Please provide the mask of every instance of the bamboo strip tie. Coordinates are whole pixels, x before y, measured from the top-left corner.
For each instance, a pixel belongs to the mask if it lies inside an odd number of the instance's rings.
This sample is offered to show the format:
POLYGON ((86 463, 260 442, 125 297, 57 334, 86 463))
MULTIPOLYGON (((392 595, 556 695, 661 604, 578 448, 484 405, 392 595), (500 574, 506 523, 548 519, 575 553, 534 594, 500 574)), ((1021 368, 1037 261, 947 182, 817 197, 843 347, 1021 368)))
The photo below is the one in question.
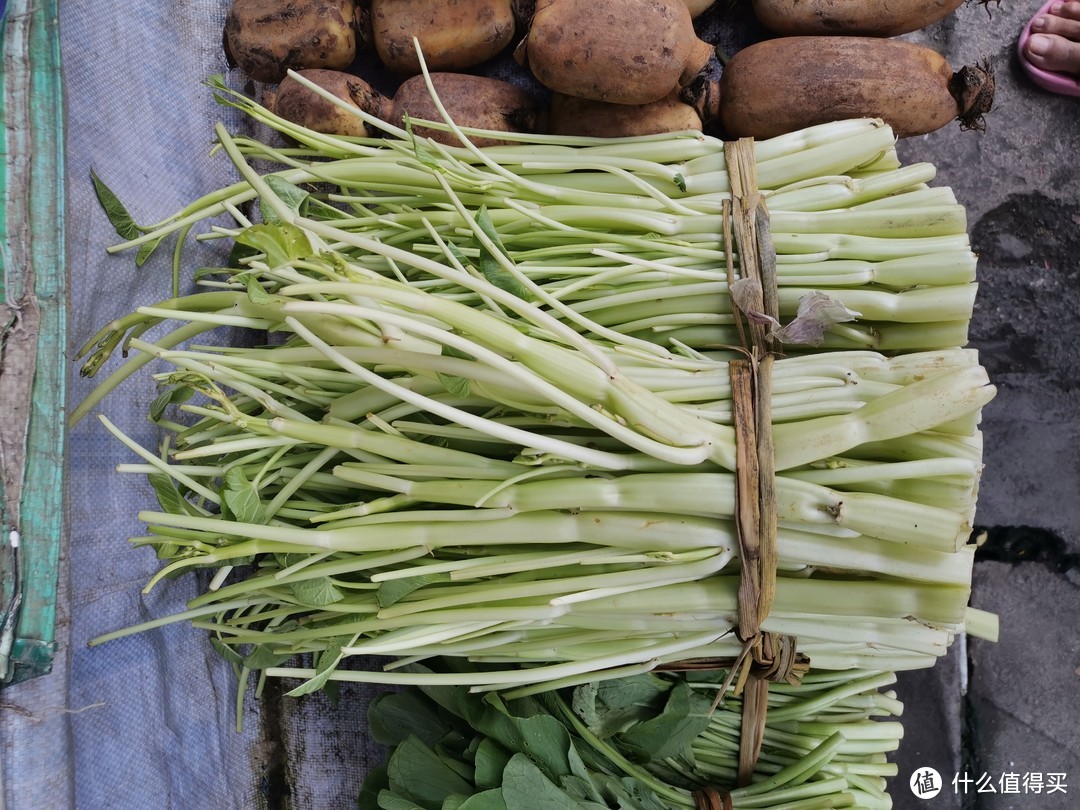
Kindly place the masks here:
MULTIPOLYGON (((767 208, 758 188, 752 138, 724 143, 732 196, 725 202, 723 222, 729 290, 740 284, 739 304, 732 300, 738 333, 745 357, 729 363, 736 444, 736 525, 741 561, 736 634, 744 646, 717 698, 719 702, 735 678, 735 695, 742 695, 742 717, 739 752, 738 785, 750 784, 763 744, 770 682, 783 681, 796 684, 809 665, 808 659, 796 651, 796 638, 761 631, 775 598, 777 559, 777 521, 774 456, 771 425, 771 382, 773 359, 766 325, 779 322, 779 310, 775 268, 775 252, 772 245, 767 208), (734 254, 739 256, 739 271, 736 277, 734 254)), ((693 793, 697 810, 732 810, 731 792, 707 786, 693 793)))

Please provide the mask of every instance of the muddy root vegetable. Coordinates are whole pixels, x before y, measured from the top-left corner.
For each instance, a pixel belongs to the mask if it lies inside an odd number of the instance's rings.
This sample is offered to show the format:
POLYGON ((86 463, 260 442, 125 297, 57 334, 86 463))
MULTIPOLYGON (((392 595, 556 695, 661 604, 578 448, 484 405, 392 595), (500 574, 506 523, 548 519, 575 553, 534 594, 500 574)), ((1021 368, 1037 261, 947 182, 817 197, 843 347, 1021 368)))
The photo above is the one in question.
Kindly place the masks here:
MULTIPOLYGON (((359 117, 343 109, 292 77, 288 75, 279 85, 273 99, 273 111, 281 117, 319 133, 360 137, 372 137, 380 134, 359 117)), ((380 119, 387 119, 391 102, 362 79, 346 72, 320 69, 312 69, 296 72, 301 76, 328 91, 341 100, 380 119)))
POLYGON ((684 2, 690 12, 692 18, 695 18, 699 16, 714 5, 715 5, 716 0, 684 0, 684 2))
POLYGON ((233 0, 227 13, 223 36, 223 45, 229 64, 242 70, 249 77, 258 82, 275 83, 281 81, 289 70, 317 69, 344 69, 353 63, 357 52, 357 7, 354 0, 233 0))
MULTIPOLYGON (((443 72, 429 74, 437 96, 455 124, 460 127, 490 130, 509 133, 537 133, 546 130, 546 112, 532 93, 506 81, 473 75, 443 72)), ((406 117, 434 121, 442 119, 422 76, 415 76, 402 83, 393 97, 387 120, 401 126, 406 117)), ((449 145, 462 145, 452 132, 413 125, 412 129, 416 135, 449 145)), ((468 138, 475 146, 482 147, 507 142, 500 138, 477 136, 468 138)))
POLYGON ((713 55, 713 47, 696 36, 688 7, 682 0, 537 0, 528 33, 515 51, 517 61, 528 68, 539 82, 555 92, 596 101, 635 105, 655 102, 694 80, 708 65, 713 55))
POLYGON ((720 80, 720 120, 729 137, 767 138, 813 125, 852 118, 880 118, 892 127, 898 138, 934 132, 956 118, 963 129, 982 129, 982 116, 991 109, 994 91, 993 75, 988 65, 969 66, 955 72, 944 57, 932 49, 898 39, 836 36, 828 37, 779 37, 760 42, 738 51, 726 64, 720 80))
POLYGON ((369 38, 381 61, 389 70, 405 75, 418 75, 421 70, 414 39, 418 40, 428 69, 432 71, 461 71, 480 64, 494 57, 510 44, 516 29, 511 0, 372 0, 369 16, 369 38))
MULTIPOLYGON (((430 79, 441 103, 453 122, 460 127, 509 133, 533 133, 546 131, 547 112, 536 97, 524 89, 505 81, 467 74, 431 73, 430 79)), ((442 117, 422 76, 412 77, 401 84, 392 98, 383 95, 361 78, 346 72, 314 69, 296 73, 349 105, 394 126, 404 127, 408 118, 414 135, 448 145, 461 146, 453 132, 412 123, 418 119, 441 122, 442 117)), ((287 120, 321 133, 360 137, 380 137, 387 134, 375 124, 367 124, 361 116, 351 113, 292 76, 288 76, 278 86, 272 97, 274 113, 287 120)), ((496 137, 475 136, 469 139, 475 146, 483 147, 507 141, 496 137)))
POLYGON ((557 135, 600 137, 627 137, 693 130, 701 131, 709 115, 689 102, 681 91, 674 91, 658 101, 643 105, 627 105, 583 99, 559 93, 552 93, 550 111, 551 133, 557 135))
POLYGON ((753 10, 759 21, 772 32, 783 35, 844 35, 890 37, 922 29, 952 14, 965 0, 753 0, 753 10))

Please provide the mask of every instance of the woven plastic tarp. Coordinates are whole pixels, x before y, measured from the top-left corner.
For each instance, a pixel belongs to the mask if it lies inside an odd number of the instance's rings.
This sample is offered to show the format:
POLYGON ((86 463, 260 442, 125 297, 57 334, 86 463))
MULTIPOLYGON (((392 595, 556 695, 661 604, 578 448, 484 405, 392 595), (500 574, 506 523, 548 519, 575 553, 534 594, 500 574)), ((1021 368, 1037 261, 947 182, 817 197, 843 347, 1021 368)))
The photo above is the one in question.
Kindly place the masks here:
MULTIPOLYGON (((115 467, 138 459, 107 432, 94 413, 70 431, 66 461, 68 537, 60 574, 56 653, 51 674, 3 690, 0 723, 4 804, 15 810, 195 810, 247 810, 260 807, 335 808, 354 806, 362 776, 380 756, 365 737, 365 691, 343 689, 340 709, 321 696, 301 701, 282 697, 273 687, 258 701, 246 695, 243 732, 234 730, 236 678, 199 632, 182 623, 89 649, 86 642, 96 635, 180 610, 198 585, 185 579, 166 583, 146 596, 140 591, 158 565, 151 552, 131 550, 126 539, 143 532, 136 514, 154 501, 142 476, 116 474, 115 467)), ((186 0, 176 3, 60 0, 59 21, 66 102, 67 247, 70 270, 70 354, 103 325, 139 305, 171 297, 171 249, 162 250, 139 268, 132 254, 108 255, 105 248, 118 240, 94 195, 90 171, 100 174, 140 222, 159 221, 199 195, 235 179, 226 157, 209 155, 216 120, 237 129, 244 125, 201 84, 209 75, 228 72, 230 82, 243 80, 225 64, 220 38, 227 3, 222 0, 186 0)), ((156 392, 147 375, 140 375, 97 409, 143 446, 154 447, 158 438, 145 415, 156 392)), ((71 362, 69 408, 93 387, 71 362)), ((211 248, 186 260, 182 283, 189 288, 192 265, 212 260, 211 248)))
MULTIPOLYGON (((366 707, 374 693, 370 687, 343 685, 338 706, 321 694, 295 700, 282 695, 286 687, 271 682, 258 700, 249 689, 242 699, 242 731, 235 730, 236 681, 230 666, 213 651, 204 633, 179 623, 91 648, 86 643, 97 635, 180 611, 201 584, 188 577, 162 583, 146 595, 141 590, 159 566, 151 551, 130 549, 127 539, 145 532, 137 513, 154 505, 154 495, 143 476, 116 474, 115 466, 139 460, 98 421, 101 413, 141 446, 154 448, 160 438, 146 415, 157 392, 146 371, 123 386, 69 432, 65 462, 67 535, 60 569, 56 651, 52 672, 0 693, 0 769, 4 806, 16 810, 247 810, 254 808, 332 809, 354 807, 363 776, 383 758, 367 735, 366 707)), ((105 249, 119 240, 96 198, 90 172, 100 175, 142 225, 160 221, 202 194, 236 180, 227 157, 212 154, 214 124, 220 120, 236 133, 247 125, 234 110, 218 105, 203 81, 218 73, 239 90, 245 79, 227 66, 220 41, 228 0, 179 0, 171 3, 110 0, 58 0, 66 110, 67 245, 70 299, 67 351, 72 354, 103 325, 139 306, 172 297, 172 251, 168 246, 137 267, 133 252, 111 255, 105 249)), ((190 248, 180 275, 182 293, 190 291, 193 267, 222 263, 225 245, 206 241, 190 248)), ((97 381, 82 379, 74 361, 69 367, 69 409, 85 397, 97 381)), ((115 358, 97 380, 121 361, 115 358)))

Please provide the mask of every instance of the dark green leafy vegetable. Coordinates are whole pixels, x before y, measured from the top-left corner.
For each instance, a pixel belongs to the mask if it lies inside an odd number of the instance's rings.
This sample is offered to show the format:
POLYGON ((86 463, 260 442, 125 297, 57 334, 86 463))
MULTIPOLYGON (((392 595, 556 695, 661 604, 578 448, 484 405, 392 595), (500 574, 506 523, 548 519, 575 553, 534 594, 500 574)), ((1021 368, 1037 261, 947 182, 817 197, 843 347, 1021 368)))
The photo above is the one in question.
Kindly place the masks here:
POLYGON ((733 788, 742 705, 730 688, 720 705, 712 706, 727 673, 721 670, 685 674, 649 674, 582 685, 573 689, 511 700, 447 687, 411 687, 376 698, 368 716, 374 738, 392 749, 385 768, 370 774, 359 797, 360 810, 387 810, 413 806, 426 810, 477 809, 544 810, 665 810, 694 807, 693 791, 709 784, 730 792, 733 808, 890 807, 884 779, 897 770, 885 760, 902 733, 898 723, 872 719, 898 715, 902 708, 891 693, 878 691, 895 680, 891 674, 812 673, 802 685, 774 684, 769 701, 775 718, 767 721, 766 740, 752 785, 733 788))

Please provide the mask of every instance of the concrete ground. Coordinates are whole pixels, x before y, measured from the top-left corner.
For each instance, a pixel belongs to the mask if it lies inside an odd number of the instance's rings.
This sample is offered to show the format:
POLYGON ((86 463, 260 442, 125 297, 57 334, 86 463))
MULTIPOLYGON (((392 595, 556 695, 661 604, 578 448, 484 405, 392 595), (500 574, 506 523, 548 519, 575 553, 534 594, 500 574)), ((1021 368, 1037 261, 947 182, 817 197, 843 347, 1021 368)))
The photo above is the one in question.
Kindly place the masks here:
POLYGON ((984 414, 985 466, 976 531, 984 541, 976 562, 973 605, 999 614, 1002 633, 997 643, 974 641, 959 647, 936 669, 903 677, 899 694, 907 701, 907 738, 898 756, 901 773, 893 790, 897 809, 924 807, 993 810, 1080 808, 1080 354, 1072 330, 1080 305, 1080 101, 1039 90, 1024 74, 1015 55, 1016 37, 1042 0, 1012 0, 987 7, 969 1, 954 17, 912 37, 943 52, 954 66, 990 59, 997 72, 996 100, 983 132, 963 132, 956 126, 900 144, 904 161, 927 160, 939 167, 938 183, 950 186, 969 211, 969 234, 979 258, 980 290, 970 337, 999 392, 984 414), (925 766, 936 768, 945 778, 945 789, 929 802, 917 799, 905 785, 912 771, 925 766), (1047 790, 1051 780, 1068 784, 1066 792, 1047 790))
MULTIPOLYGON (((975 532, 983 544, 976 560, 972 603, 1001 617, 998 643, 961 639, 933 670, 902 674, 897 692, 905 702, 906 739, 896 757, 900 772, 891 790, 897 810, 1063 810, 1080 807, 1080 354, 1072 328, 1080 312, 1080 99, 1049 94, 1030 83, 1015 54, 1018 35, 1043 0, 967 1, 953 16, 905 38, 939 50, 955 68, 989 60, 996 73, 996 97, 984 131, 963 131, 955 123, 937 132, 901 141, 897 148, 904 163, 927 161, 939 168, 935 184, 951 187, 968 212, 970 237, 979 258, 980 289, 970 337, 999 392, 984 414, 985 463, 975 532), (918 798, 909 786, 910 777, 930 767, 942 776, 943 790, 932 799, 918 798)), ((734 23, 727 13, 704 20, 705 36, 730 53, 768 34, 748 15, 734 23)))

